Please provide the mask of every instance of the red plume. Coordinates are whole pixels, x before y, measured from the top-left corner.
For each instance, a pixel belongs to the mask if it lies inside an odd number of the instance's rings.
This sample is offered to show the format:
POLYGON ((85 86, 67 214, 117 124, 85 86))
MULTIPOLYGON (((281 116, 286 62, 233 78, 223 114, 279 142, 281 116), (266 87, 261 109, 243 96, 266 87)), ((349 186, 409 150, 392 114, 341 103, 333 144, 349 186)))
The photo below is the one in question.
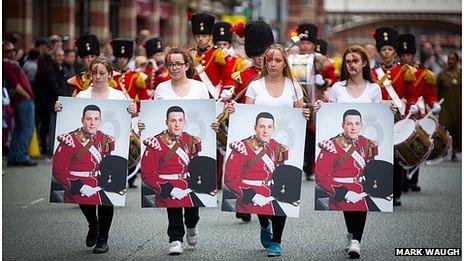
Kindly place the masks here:
POLYGON ((74 39, 72 43, 74 47, 77 47, 77 39, 74 39))
POLYGON ((244 28, 245 26, 243 22, 240 22, 236 24, 231 27, 230 32, 234 32, 241 38, 242 38, 246 35, 245 34, 244 28))
POLYGON ((371 37, 374 39, 376 39, 376 32, 375 31, 371 33, 371 37))
POLYGON ((186 12, 186 16, 188 19, 188 21, 191 21, 192 19, 192 15, 194 15, 190 12, 186 12))

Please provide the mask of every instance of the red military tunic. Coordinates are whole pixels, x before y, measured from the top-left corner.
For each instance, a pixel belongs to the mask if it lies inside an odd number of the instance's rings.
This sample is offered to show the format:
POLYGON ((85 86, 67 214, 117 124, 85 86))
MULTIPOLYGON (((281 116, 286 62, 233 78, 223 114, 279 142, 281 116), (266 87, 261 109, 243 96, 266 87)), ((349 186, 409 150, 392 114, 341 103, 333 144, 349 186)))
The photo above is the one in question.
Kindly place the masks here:
POLYGON ((223 89, 226 88, 230 88, 235 85, 235 82, 231 75, 234 73, 240 71, 243 69, 245 65, 243 60, 244 59, 237 55, 230 55, 225 58, 225 64, 222 71, 222 85, 223 89))
POLYGON ((144 74, 142 74, 135 71, 127 71, 120 74, 112 76, 114 80, 117 84, 114 89, 123 91, 127 98, 127 95, 137 103, 138 112, 140 109, 140 100, 147 100, 152 98, 147 91, 147 86, 144 80, 148 77, 144 74))
MULTIPOLYGON (((381 67, 384 72, 385 77, 389 79, 395 91, 400 99, 406 99, 406 108, 409 108, 409 106, 416 103, 418 98, 413 88, 413 85, 415 78, 414 72, 412 67, 408 65, 402 65, 398 63, 392 67, 388 69, 381 67)), ((385 78, 381 79, 380 80, 374 68, 371 73, 373 80, 381 86, 382 98, 384 100, 389 100, 391 99, 386 89, 383 84, 385 78)))
MULTIPOLYGON (((223 50, 217 47, 218 46, 214 46, 209 48, 204 52, 200 52, 199 50, 195 50, 192 54, 194 61, 194 66, 201 64, 203 67, 205 72, 213 85, 216 86, 221 83, 221 78, 223 74, 222 72, 225 64, 225 56, 223 50)), ((198 75, 195 79, 201 80, 198 75)))
POLYGON ((246 96, 245 95, 246 90, 248 86, 251 82, 259 77, 261 73, 261 70, 254 66, 252 66, 243 69, 239 71, 232 74, 232 78, 235 82, 235 84, 234 97, 235 97, 240 94, 241 96, 238 101, 240 103, 245 103, 246 96))
POLYGON ((359 136, 356 147, 351 155, 347 154, 347 150, 351 148, 347 140, 342 134, 329 140, 326 140, 319 143, 321 150, 316 161, 315 172, 316 183, 329 194, 329 206, 330 210, 356 211, 368 211, 367 205, 364 199, 362 199, 356 203, 349 203, 344 199, 337 201, 335 198, 335 188, 343 186, 349 191, 360 193, 364 191, 361 183, 363 179, 363 170, 367 162, 373 159, 378 153, 378 148, 375 141, 367 139, 363 136, 359 136))
POLYGON ((190 135, 184 132, 179 141, 173 141, 167 131, 153 137, 148 138, 143 142, 146 146, 141 162, 141 166, 142 180, 153 189, 156 195, 155 203, 156 207, 193 207, 193 203, 190 194, 181 199, 173 199, 170 194, 171 191, 163 191, 167 185, 175 188, 188 189, 188 164, 190 159, 196 156, 201 150, 201 142, 199 138, 190 135), (183 152, 179 153, 175 150, 182 150, 183 152))
POLYGON ((257 157, 263 148, 257 144, 260 144, 255 138, 251 137, 241 141, 237 141, 230 144, 231 152, 226 162, 225 173, 225 185, 229 187, 237 196, 236 207, 236 211, 240 213, 253 213, 270 215, 274 215, 274 209, 271 202, 261 207, 250 202, 244 202, 244 190, 251 189, 254 193, 263 195, 265 197, 271 196, 272 175, 275 167, 284 163, 288 158, 288 148, 272 139, 268 143, 265 154, 263 157, 257 157), (264 157, 269 159, 273 164, 265 164, 264 157))
POLYGON ((156 90, 156 88, 160 83, 171 79, 169 72, 166 66, 163 65, 158 67, 158 70, 154 71, 152 66, 146 66, 144 73, 149 76, 146 80, 147 88, 149 89, 156 90))
MULTIPOLYGON (((423 96, 425 104, 431 107, 437 102, 436 86, 434 74, 430 71, 424 68, 414 68, 415 74, 416 79, 413 85, 413 89, 415 93, 415 96, 419 97, 423 96)), ((422 111, 421 114, 425 114, 425 111, 422 111)))
POLYGON ((92 138, 88 139, 83 130, 79 129, 70 133, 60 135, 57 138, 60 143, 57 148, 54 155, 52 171, 53 177, 59 181, 65 187, 64 200, 65 203, 71 203, 101 205, 101 199, 98 192, 89 197, 80 194, 80 192, 72 193, 71 188, 71 182, 79 180, 84 184, 93 187, 99 186, 97 176, 99 175, 100 163, 103 157, 110 154, 114 149, 114 139, 110 136, 98 131, 92 138), (89 142, 93 142, 93 145, 86 149, 85 146, 89 142))

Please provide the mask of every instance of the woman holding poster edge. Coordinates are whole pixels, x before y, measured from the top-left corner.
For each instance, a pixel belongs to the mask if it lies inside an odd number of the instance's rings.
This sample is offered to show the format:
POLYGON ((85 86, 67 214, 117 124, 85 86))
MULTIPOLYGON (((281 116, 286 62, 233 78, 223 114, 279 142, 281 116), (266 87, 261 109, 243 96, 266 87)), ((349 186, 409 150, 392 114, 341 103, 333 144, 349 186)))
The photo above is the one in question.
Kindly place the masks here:
MULTIPOLYGON (((381 103, 381 93, 380 86, 374 82, 371 76, 368 57, 364 49, 360 46, 355 45, 347 48, 344 53, 343 57, 340 81, 336 82, 329 91, 329 101, 336 103, 381 103)), ((360 258, 360 244, 367 216, 367 211, 343 211, 346 226, 348 231, 347 238, 347 243, 345 250, 350 258, 360 258)), ((317 101, 313 106, 315 113, 321 108, 322 101, 317 101)), ((318 169, 321 173, 323 166, 316 165, 316 182, 319 183, 318 176, 318 169)), ((390 109, 394 112, 398 109, 392 104, 390 104, 390 109)), ((348 194, 344 195, 346 199, 348 194)))
MULTIPOLYGON (((245 95, 245 104, 251 104, 280 107, 289 107, 302 108, 303 117, 308 121, 310 117, 310 112, 309 108, 304 108, 303 95, 303 90, 296 80, 289 66, 288 59, 283 46, 279 44, 274 44, 266 49, 264 56, 264 60, 261 77, 250 83, 245 95)), ((286 220, 286 216, 271 216, 258 214, 261 229, 260 232, 260 239, 261 243, 268 251, 268 256, 281 256, 281 239, 286 220)), ((233 112, 233 104, 230 104, 228 108, 233 112)))
MULTIPOLYGON (((95 246, 92 253, 106 253, 109 249, 107 242, 114 212, 114 206, 90 205, 79 204, 80 208, 87 220, 89 228, 86 238, 86 245, 89 247, 95 246)), ((81 98, 113 99, 118 100, 128 100, 124 94, 124 93, 108 86, 108 84, 111 80, 113 71, 111 61, 105 57, 101 56, 96 58, 90 63, 91 77, 93 84, 91 87, 84 91, 79 92, 76 97, 81 98)), ((137 112, 135 103, 131 103, 126 110, 133 116, 137 113, 137 112)), ((57 112, 61 111, 64 106, 57 100, 53 109, 57 112)))
MULTIPOLYGON (((194 69, 193 60, 188 51, 180 48, 172 48, 165 57, 165 63, 172 79, 159 84, 155 91, 154 99, 165 100, 188 99, 209 99, 209 95, 207 87, 203 82, 192 79, 194 75, 194 69)), ((180 255, 183 251, 183 238, 186 233, 187 244, 192 247, 198 245, 198 231, 196 226, 200 218, 198 207, 167 207, 168 221, 168 228, 167 232, 169 237, 169 255, 180 255), (184 229, 184 222, 187 229, 184 229)), ((142 164, 141 173, 142 171, 142 179, 146 184, 153 170, 150 168, 151 164, 142 164)), ((216 131, 218 127, 217 121, 210 126, 216 131)), ((143 154, 142 162, 148 159, 147 153, 143 154)))

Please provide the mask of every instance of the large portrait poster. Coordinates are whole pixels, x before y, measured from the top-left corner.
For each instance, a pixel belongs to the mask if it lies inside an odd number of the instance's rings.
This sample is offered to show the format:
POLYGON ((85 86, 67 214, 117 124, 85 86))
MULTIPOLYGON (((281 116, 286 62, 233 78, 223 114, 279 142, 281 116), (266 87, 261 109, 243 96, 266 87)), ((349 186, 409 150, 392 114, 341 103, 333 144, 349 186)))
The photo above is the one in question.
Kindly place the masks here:
POLYGON ((229 211, 243 213, 251 213, 281 216, 298 217, 299 212, 303 159, 306 124, 301 109, 252 105, 237 104, 235 112, 230 115, 225 167, 223 192, 222 211, 229 211))
POLYGON ((393 211, 393 115, 386 103, 368 103, 352 104, 344 103, 323 104, 317 114, 315 179, 316 183, 315 190, 315 210, 354 211, 376 211, 389 212, 393 211))
POLYGON ((142 207, 217 207, 216 147, 216 134, 211 126, 215 119, 215 102, 211 100, 168 100, 142 101, 140 120, 146 126, 141 135, 142 145, 141 149, 142 197, 142 207))
POLYGON ((52 178, 50 196, 50 202, 115 206, 125 206, 127 164, 131 118, 127 110, 130 101, 120 100, 88 99, 67 97, 58 97, 63 107, 57 114, 52 172, 52 178))

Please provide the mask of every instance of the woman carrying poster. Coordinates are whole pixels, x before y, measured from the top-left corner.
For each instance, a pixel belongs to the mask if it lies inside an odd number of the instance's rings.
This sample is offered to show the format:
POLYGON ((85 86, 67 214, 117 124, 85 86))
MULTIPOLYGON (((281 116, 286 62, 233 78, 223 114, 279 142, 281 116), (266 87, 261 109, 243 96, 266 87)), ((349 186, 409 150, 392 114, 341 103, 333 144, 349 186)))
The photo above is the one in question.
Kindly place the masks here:
MULTIPOLYGON (((380 86, 372 81, 370 70, 368 56, 363 48, 355 45, 347 48, 344 53, 343 57, 341 75, 340 81, 335 83, 329 92, 329 98, 330 102, 339 103, 381 103, 381 95, 380 86)), ((346 211, 346 208, 340 208, 343 212, 348 234, 348 241, 345 250, 351 258, 359 258, 360 254, 360 244, 367 216, 367 206, 365 206, 362 199, 364 195, 351 191, 345 191, 341 197, 354 204, 359 205, 358 209, 366 209, 363 211, 346 211)), ((325 173, 327 168, 327 164, 322 164, 327 157, 323 157, 329 153, 334 146, 329 146, 336 143, 329 140, 320 143, 321 151, 316 163, 316 181, 319 186, 325 187, 325 173)), ((347 117, 355 123, 361 121, 361 114, 354 110, 344 115, 343 123, 347 117)), ((362 160, 369 160, 375 157, 377 145, 373 142, 364 138, 368 144, 372 144, 368 150, 373 152, 372 156, 362 160)), ((319 109, 322 103, 318 100, 314 106, 315 112, 319 109)), ((353 171, 356 171, 353 164, 351 164, 353 171)), ((360 126, 357 131, 359 132, 360 126)))
MULTIPOLYGON (((109 249, 107 242, 109 230, 112 222, 114 211, 114 207, 101 205, 97 204, 92 204, 95 202, 74 202, 79 204, 80 208, 87 220, 89 228, 85 243, 89 247, 95 246, 92 253, 106 253, 109 249), (97 212, 97 205, 98 205, 98 215, 97 212)), ((78 93, 76 97, 81 98, 109 99, 122 100, 128 100, 123 93, 108 86, 112 78, 112 65, 110 60, 105 57, 101 56, 96 58, 90 63, 92 86, 86 90, 78 93)), ((80 187, 76 188, 81 194, 92 196, 97 191, 84 184, 80 184, 80 187)), ((90 143, 94 139, 92 133, 87 133, 84 129, 78 142, 85 143, 90 143)), ((94 113, 99 119, 100 115, 99 107, 93 108, 83 111, 83 117, 90 113, 94 113)), ((134 102, 128 106, 127 111, 132 115, 136 115, 136 107, 134 102)), ((62 168, 63 161, 53 159, 53 169, 62 168)), ((60 143, 58 148, 69 145, 68 139, 59 139, 60 143)), ((61 111, 63 107, 61 103, 57 101, 54 108, 56 112, 61 111)), ((77 136, 81 132, 75 132, 77 136)), ((69 184, 63 184, 66 186, 69 184)))
MULTIPOLYGON (((172 48, 166 56, 165 61, 171 77, 171 80, 166 81, 159 84, 155 92, 155 99, 164 100, 187 99, 209 99, 208 89, 205 84, 199 81, 192 79, 194 74, 193 60, 187 51, 179 48, 172 48)), ((168 255, 178 255, 183 252, 183 248, 182 244, 184 235, 186 234, 187 242, 189 246, 195 246, 198 242, 198 231, 196 226, 200 218, 198 207, 167 207, 168 221, 168 233, 170 245, 168 255), (187 229, 184 229, 184 222, 187 229), (183 217, 184 212, 185 221, 183 217)), ((142 171, 142 180, 146 183, 150 183, 150 179, 152 171, 149 164, 142 164, 141 173, 142 171)), ((143 155, 142 162, 146 161, 146 154, 143 155)))
MULTIPOLYGON (((290 69, 284 47, 279 44, 273 44, 266 50, 261 78, 251 82, 245 94, 246 98, 245 103, 250 104, 263 105, 279 107, 290 107, 303 108, 303 93, 301 86, 296 82, 295 78, 290 69)), ((261 243, 268 251, 268 256, 281 256, 281 239, 286 220, 286 216, 264 215, 258 214, 261 228, 260 239, 261 243), (271 231, 271 222, 272 224, 272 234, 271 231)), ((307 121, 310 116, 310 112, 308 108, 304 108, 303 115, 307 121)))

